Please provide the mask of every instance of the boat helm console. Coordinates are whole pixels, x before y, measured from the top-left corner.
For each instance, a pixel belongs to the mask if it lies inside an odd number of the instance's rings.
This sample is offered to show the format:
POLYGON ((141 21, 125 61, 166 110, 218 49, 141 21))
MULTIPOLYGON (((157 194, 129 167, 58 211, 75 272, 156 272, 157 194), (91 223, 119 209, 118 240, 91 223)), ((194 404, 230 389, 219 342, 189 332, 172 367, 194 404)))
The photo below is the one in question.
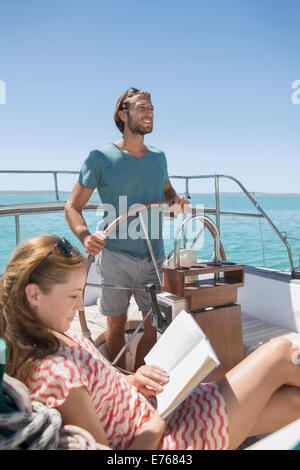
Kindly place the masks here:
POLYGON ((244 351, 242 337, 241 307, 237 303, 237 290, 244 286, 244 265, 233 263, 220 259, 220 241, 217 228, 209 218, 198 215, 185 219, 180 226, 175 237, 174 248, 174 254, 162 268, 163 277, 162 292, 156 295, 155 286, 151 284, 147 285, 146 289, 150 296, 152 308, 151 323, 157 330, 158 338, 182 310, 191 314, 209 339, 222 365, 209 378, 209 380, 217 380, 244 358, 244 351), (190 252, 186 253, 185 262, 181 266, 180 238, 186 225, 196 218, 205 221, 210 227, 215 240, 215 253, 212 262, 197 262, 190 252))

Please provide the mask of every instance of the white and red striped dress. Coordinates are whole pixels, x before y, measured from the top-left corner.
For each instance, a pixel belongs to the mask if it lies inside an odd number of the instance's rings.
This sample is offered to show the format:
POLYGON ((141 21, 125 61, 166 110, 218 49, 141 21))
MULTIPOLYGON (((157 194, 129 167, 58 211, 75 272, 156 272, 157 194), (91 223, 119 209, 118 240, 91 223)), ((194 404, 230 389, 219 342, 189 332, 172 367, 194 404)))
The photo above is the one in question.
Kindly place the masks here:
MULTIPOLYGON (((83 337, 67 333, 76 342, 78 346, 63 346, 57 353, 44 358, 36 369, 30 381, 31 399, 43 402, 49 407, 58 407, 65 401, 71 389, 78 387, 85 387, 89 392, 99 419, 105 431, 111 449, 126 449, 134 439, 136 431, 150 418, 155 409, 144 396, 138 392, 136 387, 128 383, 125 376, 118 372, 103 356, 90 341, 83 337)), ((228 449, 228 421, 224 400, 217 384, 200 384, 193 392, 175 411, 158 448, 167 450, 184 449, 228 449)))

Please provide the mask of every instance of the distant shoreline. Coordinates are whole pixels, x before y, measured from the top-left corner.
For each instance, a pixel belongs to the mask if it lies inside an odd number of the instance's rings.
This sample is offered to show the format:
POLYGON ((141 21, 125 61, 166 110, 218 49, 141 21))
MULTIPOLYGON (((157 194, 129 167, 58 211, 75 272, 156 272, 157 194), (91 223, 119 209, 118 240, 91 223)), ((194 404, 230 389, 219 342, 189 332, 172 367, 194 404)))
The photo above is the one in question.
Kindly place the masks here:
MULTIPOLYGON (((48 189, 50 190, 0 190, 0 195, 11 194, 49 194, 47 193, 55 194, 54 190, 48 189)), ((279 196, 283 197, 288 196, 300 196, 300 193, 271 193, 255 191, 249 191, 250 194, 255 194, 255 196, 279 196)), ((220 192, 220 195, 224 195, 237 196, 242 195, 245 193, 241 192, 220 192)), ((197 196, 212 195, 216 194, 214 192, 206 193, 208 192, 202 193, 196 193, 190 192, 190 195, 197 196)), ((59 194, 70 194, 72 190, 66 191, 68 190, 59 190, 59 194)), ((184 194, 182 191, 180 194, 184 194)))
MULTIPOLYGON (((22 193, 27 194, 33 194, 31 193, 37 194, 50 193, 54 193, 55 195, 55 191, 50 189, 48 190, 0 190, 0 194, 18 194, 22 193)), ((71 193, 71 191, 59 190, 59 193, 71 193)))

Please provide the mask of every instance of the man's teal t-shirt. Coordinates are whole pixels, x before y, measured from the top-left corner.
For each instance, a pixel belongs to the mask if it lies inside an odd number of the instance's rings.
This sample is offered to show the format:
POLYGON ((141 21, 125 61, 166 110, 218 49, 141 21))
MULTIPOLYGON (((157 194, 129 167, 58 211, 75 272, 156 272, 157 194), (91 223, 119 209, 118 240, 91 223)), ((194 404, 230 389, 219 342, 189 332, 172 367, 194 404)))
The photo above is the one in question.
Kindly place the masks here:
MULTIPOLYGON (((105 210, 103 219, 98 226, 96 230, 103 230, 120 215, 125 213, 135 205, 164 200, 164 185, 168 180, 167 162, 164 152, 152 146, 148 146, 148 151, 143 157, 137 158, 122 150, 116 144, 110 144, 91 152, 81 168, 79 179, 80 183, 92 189, 97 189, 105 210)), ((143 230, 140 224, 139 215, 127 218, 106 238, 106 247, 114 251, 144 258, 151 257, 143 230)), ((164 250, 162 234, 162 210, 157 208, 141 211, 156 260, 164 255, 164 250)))

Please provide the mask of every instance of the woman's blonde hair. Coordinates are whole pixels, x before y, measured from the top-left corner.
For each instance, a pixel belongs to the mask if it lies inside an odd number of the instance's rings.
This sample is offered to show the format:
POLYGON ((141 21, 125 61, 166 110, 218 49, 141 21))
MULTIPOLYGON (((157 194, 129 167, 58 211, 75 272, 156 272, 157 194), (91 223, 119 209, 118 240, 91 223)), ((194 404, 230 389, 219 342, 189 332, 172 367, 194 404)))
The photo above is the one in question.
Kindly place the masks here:
POLYGON ((7 344, 7 358, 6 373, 26 383, 38 362, 47 355, 57 352, 59 345, 57 338, 44 326, 28 303, 25 289, 28 284, 33 283, 37 284, 42 292, 46 294, 50 292, 54 285, 66 282, 70 271, 86 266, 86 259, 76 248, 72 247, 72 256, 69 257, 63 254, 59 248, 54 248, 60 238, 51 234, 46 234, 31 238, 19 247, 9 260, 4 273, 0 281, 0 334, 5 340, 7 344))

